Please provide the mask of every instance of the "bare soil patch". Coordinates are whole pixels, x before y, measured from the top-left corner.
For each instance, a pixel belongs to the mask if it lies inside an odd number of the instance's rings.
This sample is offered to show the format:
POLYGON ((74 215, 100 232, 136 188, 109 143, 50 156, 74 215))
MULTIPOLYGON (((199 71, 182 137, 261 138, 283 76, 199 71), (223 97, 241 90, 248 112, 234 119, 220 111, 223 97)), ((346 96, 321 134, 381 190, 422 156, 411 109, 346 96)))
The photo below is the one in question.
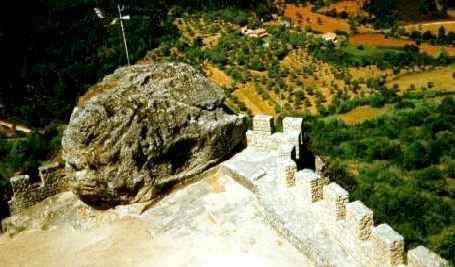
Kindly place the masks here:
POLYGON ((235 90, 233 94, 239 98, 247 107, 251 109, 251 110, 254 115, 263 114, 272 115, 272 116, 276 115, 274 108, 271 106, 256 93, 256 89, 254 83, 243 84, 239 85, 238 89, 235 90))
POLYGON ((340 119, 344 122, 349 125, 352 125, 360 123, 364 121, 378 117, 386 113, 393 106, 389 104, 388 104, 383 107, 377 108, 376 108, 369 106, 361 106, 356 108, 351 111, 344 114, 338 114, 336 117, 340 119))
MULTIPOLYGON (((286 4, 284 10, 284 16, 290 19, 292 22, 304 27, 306 26, 310 27, 313 31, 322 32, 330 32, 343 31, 348 32, 351 30, 349 24, 347 20, 329 17, 321 14, 315 13, 311 10, 311 6, 309 5, 286 4)), ((357 30, 360 32, 371 32, 371 29, 362 26, 357 30)))

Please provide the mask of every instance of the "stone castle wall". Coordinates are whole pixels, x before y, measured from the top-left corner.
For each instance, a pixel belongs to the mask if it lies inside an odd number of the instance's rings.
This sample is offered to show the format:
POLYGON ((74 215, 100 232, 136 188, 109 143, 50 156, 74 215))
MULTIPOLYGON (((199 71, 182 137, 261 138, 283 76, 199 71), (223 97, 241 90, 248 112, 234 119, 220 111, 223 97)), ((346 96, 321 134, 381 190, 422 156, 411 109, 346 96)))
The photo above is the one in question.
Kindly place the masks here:
POLYGON ((338 184, 330 181, 322 172, 326 165, 320 157, 315 158, 316 171, 306 169, 298 171, 295 160, 299 158, 299 147, 302 143, 302 119, 296 118, 284 118, 283 123, 283 133, 273 133, 272 117, 262 115, 254 118, 253 129, 247 132, 247 148, 222 166, 223 173, 229 175, 246 185, 262 199, 266 219, 280 232, 299 249, 315 261, 317 266, 406 266, 415 267, 448 266, 448 262, 426 248, 422 246, 409 250, 406 255, 404 249, 405 245, 403 237, 388 224, 374 225, 373 211, 359 201, 350 202, 349 193, 338 184), (312 228, 323 234, 317 237, 311 237, 312 228), (265 158, 254 162, 258 156, 265 158), (258 165, 266 166, 256 171, 258 165), (282 196, 269 196, 274 194, 282 196), (261 172, 260 176, 255 174, 261 172))
POLYGON ((36 184, 31 184, 29 175, 23 175, 12 177, 10 181, 12 187, 13 195, 12 199, 8 202, 12 216, 13 215, 20 213, 25 209, 43 200, 48 197, 64 191, 69 191, 69 182, 67 177, 63 173, 58 163, 39 167, 39 175, 41 179, 40 183, 36 184))

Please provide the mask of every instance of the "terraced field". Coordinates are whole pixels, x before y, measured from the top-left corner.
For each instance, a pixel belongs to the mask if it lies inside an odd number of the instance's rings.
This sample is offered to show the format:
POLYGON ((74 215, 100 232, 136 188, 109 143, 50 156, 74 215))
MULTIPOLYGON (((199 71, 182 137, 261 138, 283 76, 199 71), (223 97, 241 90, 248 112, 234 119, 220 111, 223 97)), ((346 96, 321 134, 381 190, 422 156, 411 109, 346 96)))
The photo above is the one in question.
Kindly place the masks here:
POLYGON ((413 85, 417 89, 424 88, 428 88, 429 83, 431 83, 430 87, 435 90, 455 91, 455 65, 436 69, 423 72, 411 73, 399 76, 395 78, 388 81, 387 84, 388 86, 392 86, 397 83, 401 92, 402 92, 409 88, 413 85))
MULTIPOLYGON (((349 32, 351 29, 347 19, 342 19, 329 17, 312 11, 310 6, 287 4, 284 10, 284 16, 290 19, 294 23, 303 27, 309 27, 313 31, 325 33, 326 32, 333 32, 340 31, 349 32)), ((373 29, 365 26, 358 27, 358 32, 365 33, 373 31, 373 29)))
MULTIPOLYGON (((387 47, 403 47, 407 45, 416 45, 413 40, 392 38, 387 38, 382 34, 357 34, 350 39, 351 43, 356 45, 360 44, 387 47)), ((427 44, 421 44, 419 47, 422 52, 425 52, 431 55, 437 55, 442 47, 443 46, 435 46, 427 44)), ((455 47, 445 47, 447 51, 451 56, 455 56, 455 47)))

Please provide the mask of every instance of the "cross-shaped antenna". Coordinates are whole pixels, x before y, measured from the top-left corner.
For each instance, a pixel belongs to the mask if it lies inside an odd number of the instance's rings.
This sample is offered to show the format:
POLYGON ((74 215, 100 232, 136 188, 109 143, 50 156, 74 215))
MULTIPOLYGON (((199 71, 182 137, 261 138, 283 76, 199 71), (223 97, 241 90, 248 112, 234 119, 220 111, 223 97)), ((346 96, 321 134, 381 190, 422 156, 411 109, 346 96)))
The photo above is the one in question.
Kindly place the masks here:
MULTIPOLYGON (((119 16, 117 17, 112 17, 112 21, 108 25, 113 25, 117 24, 118 21, 120 21, 120 25, 121 27, 124 45, 127 62, 130 67, 130 61, 125 32, 123 22, 123 20, 129 20, 131 16, 127 15, 123 16, 121 12, 125 10, 124 6, 117 5, 119 16)), ((94 10, 98 18, 103 19, 107 18, 103 11, 99 8, 95 6, 94 10)))

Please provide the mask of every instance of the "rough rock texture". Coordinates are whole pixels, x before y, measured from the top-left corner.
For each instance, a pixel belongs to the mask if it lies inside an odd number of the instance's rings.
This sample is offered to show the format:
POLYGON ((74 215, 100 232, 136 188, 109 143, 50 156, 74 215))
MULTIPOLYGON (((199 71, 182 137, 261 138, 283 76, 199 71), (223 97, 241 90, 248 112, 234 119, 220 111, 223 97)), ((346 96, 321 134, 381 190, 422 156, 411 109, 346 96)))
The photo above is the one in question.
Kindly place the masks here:
POLYGON ((243 118, 226 113, 223 108, 224 92, 188 65, 181 63, 161 63, 150 65, 138 65, 118 69, 115 73, 107 77, 94 88, 100 88, 101 93, 95 95, 74 110, 62 141, 66 172, 74 176, 73 191, 86 203, 97 206, 109 206, 150 200, 169 182, 175 182, 201 172, 230 155, 236 147, 244 144, 245 123, 243 118))

